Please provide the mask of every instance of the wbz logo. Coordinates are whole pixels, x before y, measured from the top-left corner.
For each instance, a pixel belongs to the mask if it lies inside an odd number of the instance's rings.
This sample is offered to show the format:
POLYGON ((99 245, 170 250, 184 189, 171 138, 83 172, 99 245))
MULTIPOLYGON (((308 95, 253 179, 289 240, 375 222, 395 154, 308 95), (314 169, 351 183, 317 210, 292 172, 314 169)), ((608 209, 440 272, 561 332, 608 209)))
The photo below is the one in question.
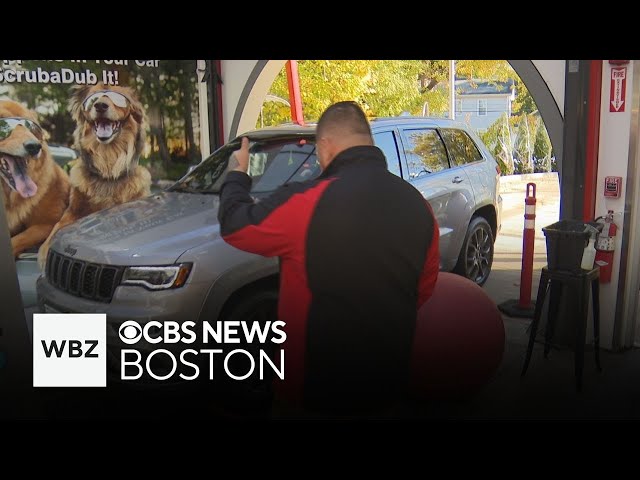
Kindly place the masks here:
MULTIPOLYGON (((68 340, 68 357, 73 358, 83 357, 90 358, 99 358, 98 353, 92 353, 98 344, 98 340, 85 340, 84 344, 89 346, 88 350, 83 352, 82 346, 83 342, 79 340, 68 340)), ((65 349, 65 345, 67 345, 67 340, 63 340, 59 345, 56 340, 52 340, 48 346, 45 340, 41 340, 41 341, 46 357, 50 358, 54 353, 56 357, 60 358, 64 355, 65 349)))
POLYGON ((33 387, 106 387, 106 314, 33 314, 33 387))

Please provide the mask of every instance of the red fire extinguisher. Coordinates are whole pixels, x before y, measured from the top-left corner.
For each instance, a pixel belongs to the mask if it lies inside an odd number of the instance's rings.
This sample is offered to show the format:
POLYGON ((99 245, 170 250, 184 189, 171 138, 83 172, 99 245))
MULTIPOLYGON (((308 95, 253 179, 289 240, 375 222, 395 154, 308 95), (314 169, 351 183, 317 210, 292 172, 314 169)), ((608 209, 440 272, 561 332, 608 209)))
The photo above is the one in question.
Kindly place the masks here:
POLYGON ((613 220, 614 212, 610 209, 605 217, 599 217, 595 220, 603 224, 602 230, 598 236, 595 247, 596 249, 595 264, 599 266, 600 270, 599 278, 601 283, 608 283, 611 281, 613 261, 615 248, 615 238, 617 231, 617 226, 613 220))

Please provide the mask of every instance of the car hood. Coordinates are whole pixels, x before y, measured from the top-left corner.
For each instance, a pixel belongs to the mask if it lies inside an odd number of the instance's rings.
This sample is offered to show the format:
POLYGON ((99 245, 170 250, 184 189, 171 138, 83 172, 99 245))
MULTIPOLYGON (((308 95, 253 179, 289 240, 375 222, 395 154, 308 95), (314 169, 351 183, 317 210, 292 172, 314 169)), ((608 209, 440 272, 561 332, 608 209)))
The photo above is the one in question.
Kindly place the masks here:
POLYGON ((174 263, 179 256, 187 250, 208 241, 213 242, 219 238, 219 225, 217 217, 220 196, 213 195, 164 192, 159 194, 101 211, 86 217, 59 231, 50 247, 61 254, 91 262, 116 265, 158 265, 174 263))

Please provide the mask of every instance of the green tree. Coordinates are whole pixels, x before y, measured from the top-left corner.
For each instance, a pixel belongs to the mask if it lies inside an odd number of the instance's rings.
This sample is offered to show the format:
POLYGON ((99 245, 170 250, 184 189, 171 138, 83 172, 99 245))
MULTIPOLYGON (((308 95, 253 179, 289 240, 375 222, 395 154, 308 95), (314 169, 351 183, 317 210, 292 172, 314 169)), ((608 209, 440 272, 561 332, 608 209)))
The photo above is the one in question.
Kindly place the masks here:
POLYGON ((509 120, 505 114, 490 126, 480 137, 499 163, 503 175, 507 175, 517 173, 548 172, 555 171, 556 167, 553 156, 552 145, 544 123, 539 115, 530 115, 512 116, 509 120))
MULTIPOLYGON (((420 62, 406 60, 388 61, 360 60, 299 60, 298 67, 304 116, 306 120, 317 120, 323 111, 333 103, 345 100, 353 100, 359 103, 369 117, 397 115, 405 111, 416 114, 421 112, 428 95, 421 90, 418 78, 421 68, 420 62)), ((278 102, 266 102, 263 106, 261 118, 257 124, 270 125, 290 121, 290 108, 278 102)), ((289 96, 285 69, 283 69, 275 79, 269 94, 285 99, 289 96)))
POLYGON ((552 145, 546 127, 540 118, 540 122, 535 139, 534 148, 534 156, 536 160, 536 170, 542 172, 551 172, 553 167, 552 162, 552 145))
POLYGON ((506 60, 458 60, 456 63, 456 76, 460 78, 475 79, 483 79, 497 81, 506 81, 517 77, 517 75, 510 65, 506 60))
POLYGON ((535 135, 535 132, 532 133, 531 125, 528 115, 524 114, 519 117, 518 126, 516 131, 517 133, 515 144, 515 151, 517 158, 516 172, 524 174, 533 173, 533 147, 535 135))
MULTIPOLYGON (((329 105, 338 101, 349 99, 362 102, 362 97, 365 92, 367 79, 370 74, 368 62, 347 60, 338 61, 322 60, 299 60, 298 67, 304 116, 306 120, 317 119, 324 109, 329 105)), ((270 102, 263 106, 263 120, 265 125, 272 125, 291 120, 289 108, 278 103, 270 102)), ((288 87, 285 68, 284 67, 275 80, 269 93, 288 100, 288 87)))
POLYGON ((486 131, 480 135, 484 143, 488 147, 499 164, 502 174, 507 175, 513 174, 515 170, 514 154, 515 118, 509 118, 504 113, 500 118, 493 123, 486 131))
POLYGON ((370 75, 367 79, 366 90, 362 98, 369 114, 373 116, 394 116, 406 111, 413 114, 421 114, 427 95, 421 89, 418 80, 421 69, 420 63, 415 61, 399 60, 392 61, 374 61, 370 63, 369 68, 370 75))
MULTIPOLYGON (((449 62, 445 60, 298 60, 298 66, 304 115, 306 120, 315 120, 330 104, 343 100, 356 100, 370 117, 397 115, 404 111, 421 116, 424 110, 435 116, 441 115, 448 110, 448 91, 449 62)), ((505 81, 516 76, 506 60, 461 60, 456 62, 456 75, 460 78, 478 78, 505 81)), ((290 108, 278 102, 265 102, 262 109, 262 117, 258 121, 258 125, 271 125, 290 121, 290 108)), ((269 93, 284 99, 289 98, 285 67, 275 79, 269 93)))
POLYGON ((514 144, 515 148, 515 155, 517 158, 516 173, 532 173, 535 171, 534 148, 538 130, 543 123, 539 115, 532 115, 522 114, 524 115, 511 117, 517 120, 516 137, 514 144))
POLYGON ((516 95, 512 105, 512 115, 531 114, 537 111, 537 107, 533 98, 524 84, 521 79, 517 78, 515 82, 516 95))
MULTIPOLYGON (((496 81, 506 81, 517 76, 514 71, 506 60, 457 60, 455 66, 456 74, 456 78, 477 79, 486 79, 496 81)), ((420 82, 423 89, 428 91, 433 89, 438 85, 448 82, 449 76, 449 60, 423 60, 419 62, 421 66, 421 71, 419 75, 420 82)))

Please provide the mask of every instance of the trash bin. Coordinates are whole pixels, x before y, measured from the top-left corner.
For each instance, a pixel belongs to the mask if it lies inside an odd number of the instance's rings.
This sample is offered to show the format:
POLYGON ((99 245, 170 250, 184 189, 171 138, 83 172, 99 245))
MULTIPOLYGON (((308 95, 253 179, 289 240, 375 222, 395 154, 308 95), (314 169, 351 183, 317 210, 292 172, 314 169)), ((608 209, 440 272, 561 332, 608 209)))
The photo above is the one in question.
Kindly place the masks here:
MULTIPOLYGON (((602 224, 594 221, 586 222, 579 220, 562 220, 542 228, 546 238, 548 270, 569 272, 573 274, 580 274, 586 272, 581 269, 582 258, 585 248, 588 244, 592 229, 586 227, 588 225, 602 232, 602 224)), ((576 341, 576 330, 578 326, 576 315, 576 301, 573 290, 569 288, 562 288, 554 295, 553 290, 557 288, 552 280, 549 294, 542 312, 542 332, 546 332, 547 326, 547 304, 555 295, 559 295, 556 321, 552 343, 556 347, 568 347, 574 350, 576 341)), ((537 340, 545 340, 539 328, 537 340)))
POLYGON ((575 273, 581 273, 581 262, 584 250, 587 245, 591 234, 586 225, 596 226, 596 223, 586 223, 582 221, 574 220, 561 220, 557 222, 542 228, 546 238, 547 252, 547 261, 549 270, 560 270, 575 273))

